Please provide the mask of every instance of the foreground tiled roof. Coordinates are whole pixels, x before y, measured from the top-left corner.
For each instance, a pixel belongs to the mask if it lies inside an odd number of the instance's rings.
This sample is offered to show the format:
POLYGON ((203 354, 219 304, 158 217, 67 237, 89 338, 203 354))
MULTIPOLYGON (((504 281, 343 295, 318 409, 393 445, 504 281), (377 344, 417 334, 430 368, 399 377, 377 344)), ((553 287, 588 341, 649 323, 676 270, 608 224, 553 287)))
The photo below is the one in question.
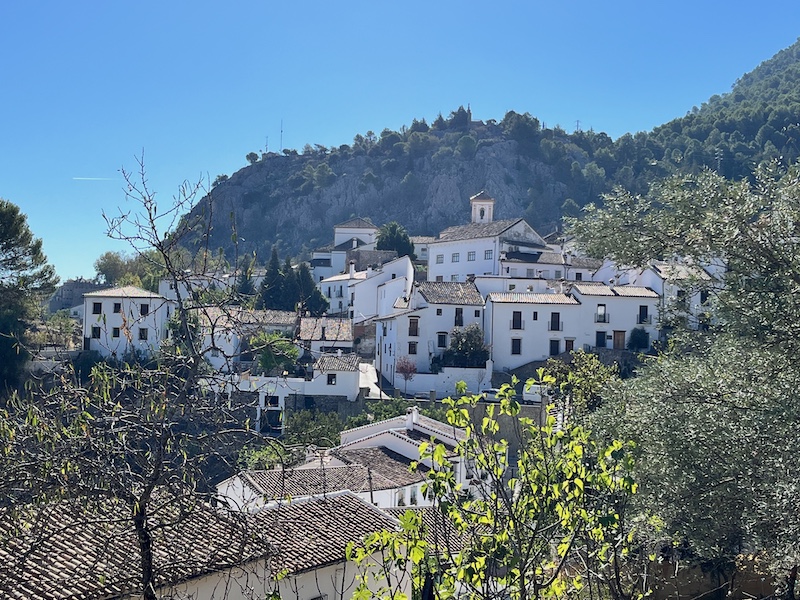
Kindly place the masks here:
POLYGON ((286 570, 291 575, 345 560, 345 550, 349 543, 360 544, 368 534, 386 530, 393 531, 400 525, 395 518, 350 493, 345 492, 321 498, 302 499, 264 509, 255 515, 255 520, 268 531, 273 552, 270 562, 274 570, 286 570))
POLYGON ((358 371, 359 359, 358 354, 343 354, 340 356, 336 354, 322 354, 314 364, 314 370, 323 372, 334 371, 346 371, 353 372, 358 371))
MULTIPOLYGON (((128 506, 120 502, 106 501, 85 506, 82 500, 78 502, 61 502, 28 508, 23 515, 3 512, 0 526, 0 597, 10 599, 53 600, 87 598, 116 598, 142 594, 137 569, 139 552, 128 506)), ((154 565, 159 586, 167 586, 202 574, 236 565, 268 554, 268 543, 247 520, 245 515, 223 513, 204 504, 184 502, 180 510, 173 506, 150 509, 149 522, 154 533, 154 565)))
POLYGON ((575 298, 566 294, 556 293, 549 294, 545 293, 521 292, 492 292, 488 294, 487 300, 496 303, 544 304, 576 305, 580 304, 575 298))
POLYGON ((487 223, 473 223, 450 227, 441 232, 437 241, 458 241, 462 240, 475 239, 497 236, 524 219, 518 218, 516 219, 494 221, 487 223))
POLYGON ((428 468, 423 465, 418 465, 416 471, 412 471, 412 460, 388 448, 382 447, 354 448, 335 448, 331 450, 330 454, 348 464, 357 464, 369 467, 373 473, 377 473, 395 483, 397 487, 409 485, 423 481, 428 468))
POLYGON ((325 340, 332 341, 353 341, 352 324, 350 320, 330 317, 303 317, 301 320, 299 339, 306 341, 315 341, 322 340, 323 322, 325 329, 325 340))
POLYGON ((429 304, 454 304, 483 306, 484 302, 483 298, 473 282, 447 282, 425 281, 418 284, 417 289, 429 304))
POLYGON ((584 283, 577 283, 573 284, 573 288, 582 295, 589 296, 614 296, 615 294, 612 288, 604 283, 596 282, 595 283, 589 282, 584 283))
POLYGON ((466 532, 462 533, 458 531, 456 525, 442 513, 439 508, 432 506, 426 507, 399 507, 382 509, 388 514, 398 519, 409 509, 421 517, 423 534, 426 542, 440 551, 446 551, 454 554, 460 552, 470 539, 470 535, 466 532))
POLYGON ((116 287, 85 293, 83 297, 110 297, 133 298, 149 298, 162 299, 167 300, 164 297, 156 293, 133 286, 123 286, 119 287, 116 287))
POLYGON ((710 281, 711 277, 706 270, 698 266, 675 263, 671 263, 660 261, 654 261, 651 266, 662 278, 673 281, 690 280, 697 280, 710 281))

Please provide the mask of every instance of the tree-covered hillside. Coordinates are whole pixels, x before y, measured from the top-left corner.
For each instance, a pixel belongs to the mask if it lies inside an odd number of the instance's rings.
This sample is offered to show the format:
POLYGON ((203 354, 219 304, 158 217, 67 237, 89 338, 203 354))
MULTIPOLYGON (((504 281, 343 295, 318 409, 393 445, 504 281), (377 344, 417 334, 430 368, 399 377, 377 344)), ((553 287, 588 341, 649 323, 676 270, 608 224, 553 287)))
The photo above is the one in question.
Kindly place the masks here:
POLYGON ((726 95, 716 96, 687 114, 651 131, 624 135, 615 140, 603 133, 576 130, 570 134, 559 126, 547 127, 528 113, 509 112, 499 121, 475 121, 463 106, 430 124, 416 120, 400 130, 356 135, 352 143, 333 148, 307 145, 301 152, 285 149, 282 153, 246 154, 251 164, 230 176, 219 176, 210 195, 194 209, 194 215, 209 214, 213 227, 209 238, 196 236, 192 243, 206 245, 211 253, 223 247, 229 260, 240 254, 255 252, 262 263, 275 243, 283 254, 301 254, 330 241, 334 224, 356 215, 370 218, 378 225, 394 220, 405 226, 412 235, 431 234, 468 218, 467 198, 484 188, 497 199, 496 218, 523 216, 544 234, 559 225, 562 214, 574 215, 586 204, 618 185, 639 194, 646 191, 651 182, 675 173, 695 173, 706 166, 729 178, 750 177, 756 165, 767 159, 780 159, 788 163, 800 157, 800 96, 796 91, 800 77, 800 41, 741 78, 726 95))

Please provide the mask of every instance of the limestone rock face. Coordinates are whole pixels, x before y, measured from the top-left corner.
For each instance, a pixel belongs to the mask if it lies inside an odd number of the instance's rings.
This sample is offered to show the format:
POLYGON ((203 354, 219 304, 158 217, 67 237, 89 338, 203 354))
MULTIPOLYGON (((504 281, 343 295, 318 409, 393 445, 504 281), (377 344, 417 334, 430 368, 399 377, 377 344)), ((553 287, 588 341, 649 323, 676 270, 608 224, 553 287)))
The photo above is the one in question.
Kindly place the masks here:
MULTIPOLYGON (((240 170, 218 185, 193 209, 193 216, 204 215, 211 227, 207 246, 212 253, 222 246, 229 258, 255 252, 261 262, 267 260, 272 244, 278 244, 280 254, 308 257, 308 251, 331 242, 333 226, 354 216, 368 217, 378 226, 391 221, 398 221, 413 235, 434 235, 449 226, 468 222, 470 217, 469 197, 484 189, 496 200, 494 219, 524 217, 545 234, 555 227, 560 217, 559 209, 566 197, 567 187, 554 179, 553 167, 519 152, 516 141, 505 139, 496 127, 483 126, 483 130, 470 133, 478 139, 477 149, 469 159, 448 147, 446 134, 438 143, 439 150, 411 158, 408 153, 393 149, 387 159, 385 153, 348 151, 310 152, 298 155, 268 154, 256 163, 240 170), (233 238, 238 239, 238 249, 233 246, 233 238)), ((199 227, 187 246, 197 247, 206 240, 199 227)))

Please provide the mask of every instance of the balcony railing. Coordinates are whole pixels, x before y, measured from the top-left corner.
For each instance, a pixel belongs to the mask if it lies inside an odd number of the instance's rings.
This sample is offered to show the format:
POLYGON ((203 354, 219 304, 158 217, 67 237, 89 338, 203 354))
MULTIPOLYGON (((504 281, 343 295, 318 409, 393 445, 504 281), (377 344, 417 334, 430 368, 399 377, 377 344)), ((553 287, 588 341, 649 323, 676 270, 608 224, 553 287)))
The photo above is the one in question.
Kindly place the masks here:
POLYGON ((610 321, 610 317, 608 313, 598 313, 596 314, 595 315, 595 323, 609 323, 610 321))
POLYGON ((524 321, 517 321, 511 320, 510 323, 510 329, 515 330, 524 330, 524 321))
POLYGON ((652 315, 638 315, 637 320, 637 324, 651 324, 652 322, 652 315))
POLYGON ((563 331, 563 322, 554 322, 550 321, 549 323, 548 321, 548 331, 563 331))

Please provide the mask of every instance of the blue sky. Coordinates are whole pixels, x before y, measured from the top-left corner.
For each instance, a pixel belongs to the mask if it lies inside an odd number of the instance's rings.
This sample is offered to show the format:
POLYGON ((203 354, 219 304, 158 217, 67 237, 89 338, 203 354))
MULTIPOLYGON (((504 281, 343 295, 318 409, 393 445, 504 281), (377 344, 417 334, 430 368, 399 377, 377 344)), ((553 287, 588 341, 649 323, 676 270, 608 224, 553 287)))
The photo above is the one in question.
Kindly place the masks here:
POLYGON ((0 196, 20 206, 61 277, 94 276, 93 261, 105 250, 127 250, 123 244, 107 239, 102 214, 127 210, 119 168, 136 169, 136 157, 144 153, 150 187, 167 203, 182 181, 230 174, 246 165, 245 155, 251 151, 279 150, 283 123, 283 147, 300 149, 306 144, 340 145, 369 130, 396 129, 416 118, 432 119, 469 103, 476 119, 501 119, 507 110, 529 112, 548 125, 604 131, 613 137, 650 128, 684 114, 714 94, 727 92, 735 80, 800 37, 800 2, 777 0, 763 6, 741 1, 605 2, 571 1, 419 2, 215 2, 203 1, 70 1, 0 2, 0 196))

